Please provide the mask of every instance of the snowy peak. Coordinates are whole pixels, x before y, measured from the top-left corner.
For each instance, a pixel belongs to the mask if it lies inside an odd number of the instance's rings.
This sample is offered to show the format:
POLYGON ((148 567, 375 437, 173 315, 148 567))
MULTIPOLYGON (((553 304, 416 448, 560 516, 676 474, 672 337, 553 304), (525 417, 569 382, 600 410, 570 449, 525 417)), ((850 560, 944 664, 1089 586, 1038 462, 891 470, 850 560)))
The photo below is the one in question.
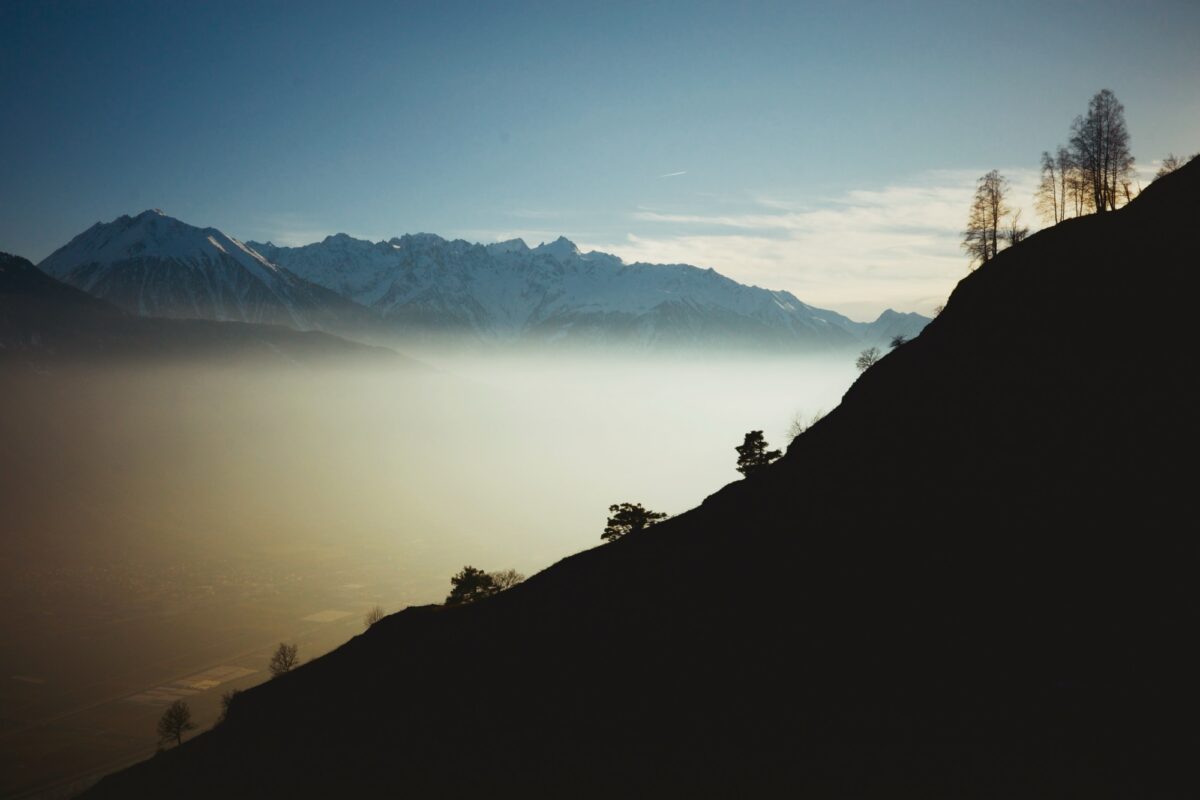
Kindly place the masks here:
POLYGON ((562 236, 549 244, 543 243, 533 249, 534 253, 551 256, 561 261, 580 257, 580 252, 574 243, 562 236))
MULTIPOLYGON (((594 251, 584 254, 565 236, 530 249, 520 238, 484 245, 424 233, 406 235, 378 243, 335 237, 304 247, 278 248, 250 243, 278 265, 375 310, 395 331, 465 335, 487 341, 579 341, 647 346, 763 347, 775 349, 815 349, 848 348, 877 343, 877 323, 856 323, 837 313, 808 306, 789 293, 740 284, 714 270, 685 265, 626 264, 616 256, 594 251)), ((918 321, 913 336, 927 320, 913 315, 918 321)))
POLYGON ((170 217, 158 209, 144 211, 134 217, 122 216, 109 223, 97 223, 39 264, 42 270, 60 279, 82 264, 105 266, 132 259, 159 259, 182 262, 195 260, 216 261, 223 256, 232 259, 261 279, 268 278, 279 269, 244 244, 214 228, 197 228, 170 217))
POLYGON ((425 233, 414 233, 392 238, 389 242, 392 246, 425 249, 442 245, 448 241, 435 234, 425 233))
POLYGON ((212 227, 192 226, 155 209, 91 226, 38 265, 48 274, 137 315, 278 323, 304 329, 313 328, 348 331, 341 323, 350 320, 364 320, 371 317, 366 310, 336 294, 280 268, 256 250, 212 227))
POLYGON ((495 255, 511 253, 516 253, 521 254, 528 253, 530 249, 523 239, 519 238, 509 240, 485 245, 486 250, 491 254, 495 255))

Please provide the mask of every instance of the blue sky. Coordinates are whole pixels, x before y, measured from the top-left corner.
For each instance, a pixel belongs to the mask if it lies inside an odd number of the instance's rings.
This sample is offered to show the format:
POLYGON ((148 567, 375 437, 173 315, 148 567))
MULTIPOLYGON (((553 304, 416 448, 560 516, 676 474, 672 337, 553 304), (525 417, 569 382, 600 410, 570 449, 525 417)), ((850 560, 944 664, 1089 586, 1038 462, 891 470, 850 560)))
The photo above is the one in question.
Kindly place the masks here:
POLYGON ((236 237, 299 244, 339 231, 376 239, 421 230, 483 242, 520 235, 534 243, 560 235, 634 260, 687 261, 865 318, 888 305, 928 312, 966 271, 956 238, 974 177, 995 166, 1008 174, 1025 206, 1040 152, 1064 141, 1071 120, 1098 88, 1111 88, 1125 104, 1135 155, 1148 172, 1164 154, 1200 151, 1200 2, 1171 2, 587 3, 362 3, 16 2, 0 0, 0 153, 0 249, 39 260, 90 224, 154 206, 193 224, 215 226, 236 237))

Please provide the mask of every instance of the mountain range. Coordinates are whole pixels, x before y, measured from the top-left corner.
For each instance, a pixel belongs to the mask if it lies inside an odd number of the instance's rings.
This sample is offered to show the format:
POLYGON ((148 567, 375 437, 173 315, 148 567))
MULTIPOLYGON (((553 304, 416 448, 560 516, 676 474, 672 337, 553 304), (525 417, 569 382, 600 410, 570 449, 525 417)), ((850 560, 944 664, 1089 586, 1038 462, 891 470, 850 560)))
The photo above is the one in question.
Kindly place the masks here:
POLYGON ((374 243, 338 233, 318 243, 292 248, 252 242, 247 246, 296 274, 375 310, 394 330, 425 333, 466 333, 485 341, 515 340, 617 343, 659 347, 736 346, 794 349, 829 349, 884 343, 894 335, 916 336, 929 319, 888 310, 872 323, 857 323, 836 312, 809 306, 790 293, 743 285, 712 270, 686 265, 627 264, 615 256, 595 251, 584 253, 565 237, 530 248, 521 238, 485 245, 426 234, 408 235, 374 243))
POLYGON ((1188 349, 1200 273, 1190 235, 1200 217, 1200 160, 1157 180, 1121 210, 1066 220, 1006 249, 959 283, 943 311, 917 339, 897 347, 862 374, 836 409, 796 439, 778 462, 713 494, 692 511, 557 563, 514 588, 471 605, 413 607, 385 618, 335 651, 232 698, 226 718, 213 729, 96 785, 85 797, 470 797, 514 793, 525 797, 1178 798, 1196 795, 1200 599, 1192 464, 1200 443, 1188 349), (1105 308, 1123 312, 1118 334, 1096 335, 1095 314, 1105 308))
POLYGON ((911 339, 929 322, 924 316, 887 311, 871 323, 855 322, 836 312, 809 306, 789 293, 742 285, 712 270, 685 265, 626 264, 614 255, 581 251, 565 238, 531 248, 519 239, 484 245, 419 233, 374 243, 339 234, 304 247, 279 247, 269 243, 241 242, 216 229, 191 226, 154 209, 91 226, 37 265, 47 274, 138 316, 272 323, 386 343, 442 336, 489 344, 534 343, 619 345, 641 349, 732 348, 784 351, 832 351, 884 344, 897 334, 911 339))
POLYGON ((352 342, 318 331, 299 331, 284 325, 209 320, 141 317, 50 277, 23 258, 0 252, 0 366, 40 369, 73 363, 95 363, 152 358, 195 364, 196 359, 230 363, 314 364, 318 361, 357 361, 363 359, 395 365, 416 365, 393 351, 352 342))

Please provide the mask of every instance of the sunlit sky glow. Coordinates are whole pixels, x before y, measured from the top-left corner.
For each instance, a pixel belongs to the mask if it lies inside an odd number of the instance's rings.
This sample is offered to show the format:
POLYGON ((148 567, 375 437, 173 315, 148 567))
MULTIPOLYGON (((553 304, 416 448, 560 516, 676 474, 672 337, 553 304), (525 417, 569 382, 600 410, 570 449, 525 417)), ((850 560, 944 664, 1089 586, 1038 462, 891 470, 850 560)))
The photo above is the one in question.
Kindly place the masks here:
POLYGON ((299 245, 341 231, 373 240, 420 230, 482 242, 520 236, 534 244, 559 236, 633 260, 693 263, 865 319, 887 306, 929 312, 966 271, 958 234, 975 177, 994 167, 1008 174, 1029 223, 1038 154, 1064 141, 1069 123, 1096 90, 1108 86, 1123 100, 1143 181, 1165 154, 1200 151, 1200 5, 1193 2, 828 3, 376 3, 0 2, 0 143, 0 249, 39 260, 90 224, 154 206, 193 224, 215 226, 238 238, 299 245))

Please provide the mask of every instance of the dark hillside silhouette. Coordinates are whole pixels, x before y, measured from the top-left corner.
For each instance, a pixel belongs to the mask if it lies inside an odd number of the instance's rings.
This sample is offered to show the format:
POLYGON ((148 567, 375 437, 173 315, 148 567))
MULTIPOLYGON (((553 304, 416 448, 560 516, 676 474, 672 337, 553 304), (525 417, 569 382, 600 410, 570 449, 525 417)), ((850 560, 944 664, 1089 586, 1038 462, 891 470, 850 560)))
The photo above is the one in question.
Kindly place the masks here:
POLYGON ((858 379, 839 406, 754 479, 730 484, 699 506, 615 547, 605 545, 567 559, 505 593, 467 606, 414 608, 385 618, 335 652, 241 695, 221 727, 101 783, 87 797, 470 797, 508 786, 523 796, 1054 797, 1193 797, 1200 711, 1195 470, 1197 426, 1190 360, 1200 264, 1189 235, 1200 220, 1200 161, 1157 180, 1128 206, 1112 213, 1068 220, 1000 253, 960 283, 944 310, 920 336, 884 356, 858 379))
POLYGON ((150 359, 181 359, 223 363, 242 362, 286 364, 307 363, 332 357, 345 359, 364 358, 378 362, 400 364, 407 361, 393 351, 362 345, 320 332, 302 332, 278 325, 190 319, 164 319, 132 316, 109 303, 50 277, 24 258, 0 253, 0 366, 41 369, 49 365, 91 364, 150 359))

